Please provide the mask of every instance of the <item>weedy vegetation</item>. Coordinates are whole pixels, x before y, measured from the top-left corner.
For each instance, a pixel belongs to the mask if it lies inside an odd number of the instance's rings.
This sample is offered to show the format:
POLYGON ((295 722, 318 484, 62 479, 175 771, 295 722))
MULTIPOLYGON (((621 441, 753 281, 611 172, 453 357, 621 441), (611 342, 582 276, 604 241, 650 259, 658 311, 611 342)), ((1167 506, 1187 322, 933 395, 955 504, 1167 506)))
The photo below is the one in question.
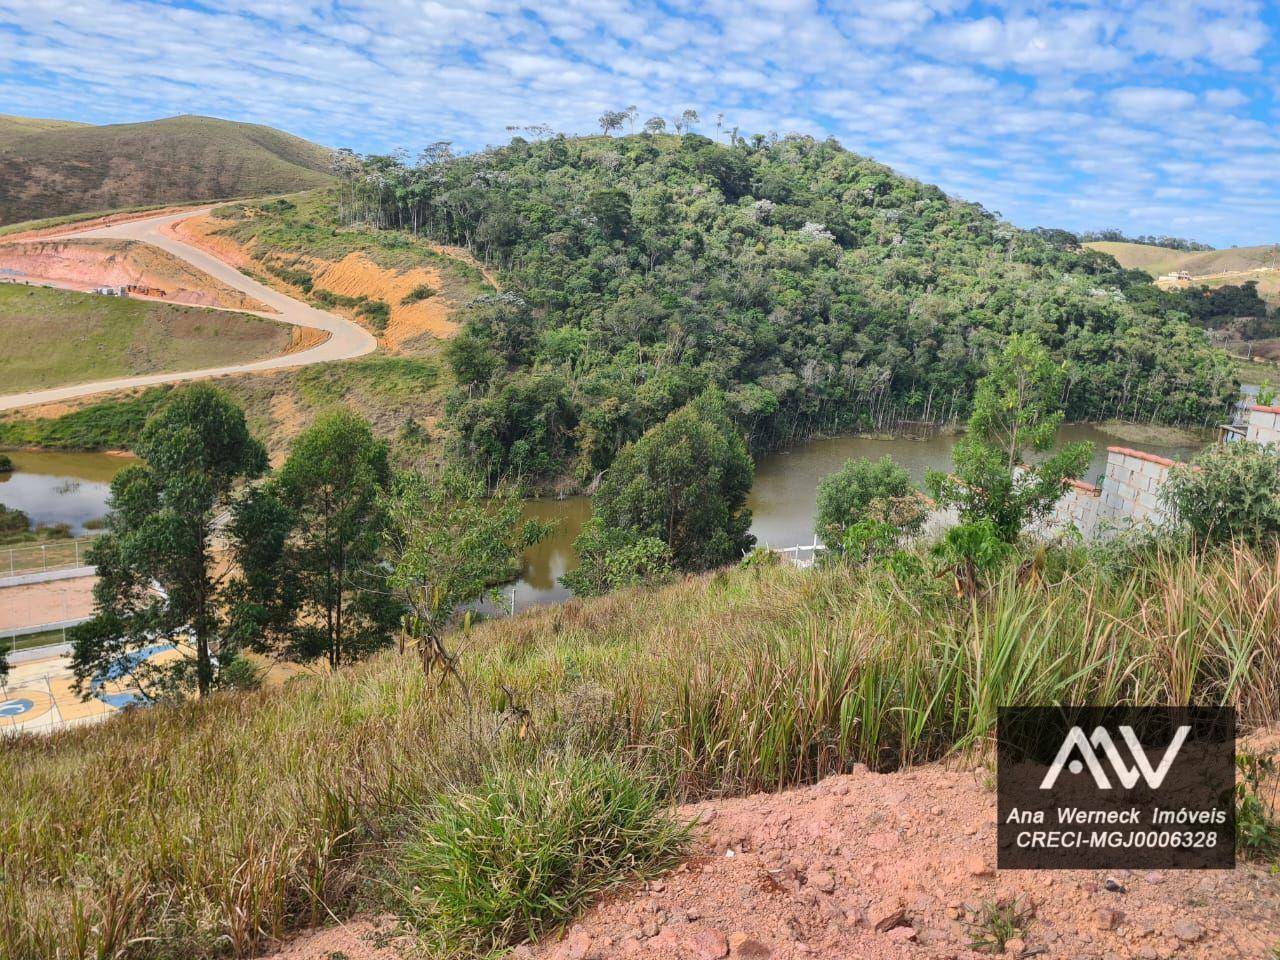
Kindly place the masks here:
POLYGON ((986 741, 1000 704, 1059 702, 1234 704, 1244 727, 1280 721, 1280 552, 1239 543, 1205 553, 1158 547, 1120 564, 1104 564, 1081 548, 1022 551, 961 595, 921 564, 834 565, 810 572, 760 563, 491 622, 449 636, 465 685, 424 676, 417 657, 391 651, 355 668, 297 679, 281 690, 214 694, 205 701, 126 714, 97 727, 11 741, 0 755, 0 779, 11 787, 0 833, 0 955, 28 958, 252 956, 292 929, 372 907, 435 903, 422 927, 442 953, 510 942, 521 930, 554 926, 590 890, 657 867, 676 847, 676 828, 660 809, 669 802, 791 787, 864 761, 877 770, 932 760, 986 741), (487 902, 469 901, 466 884, 502 867, 488 836, 508 814, 515 827, 539 817, 548 834, 526 837, 533 866, 546 865, 546 883, 529 875, 487 902), (553 870, 564 847, 587 850, 588 835, 601 838, 588 872, 553 870))

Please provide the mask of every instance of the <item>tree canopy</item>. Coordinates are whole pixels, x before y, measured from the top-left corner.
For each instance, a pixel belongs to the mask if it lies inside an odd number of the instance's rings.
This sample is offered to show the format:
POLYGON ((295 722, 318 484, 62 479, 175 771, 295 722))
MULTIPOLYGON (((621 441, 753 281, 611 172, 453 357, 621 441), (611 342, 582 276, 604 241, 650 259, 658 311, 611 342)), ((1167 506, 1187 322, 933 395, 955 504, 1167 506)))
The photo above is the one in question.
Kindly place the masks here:
POLYGON ((623 449, 607 472, 593 501, 594 513, 603 527, 633 532, 638 538, 653 538, 667 545, 673 565, 683 570, 698 571, 736 561, 755 543, 748 531, 752 517, 745 504, 754 476, 754 466, 743 439, 725 413, 723 398, 709 393, 682 407, 623 449))
POLYGON ((344 184, 350 216, 460 244, 501 269, 504 294, 475 303, 451 357, 459 386, 447 411, 463 453, 490 476, 519 474, 536 480, 574 473, 585 483, 607 467, 622 448, 708 387, 722 389, 730 415, 757 451, 821 431, 892 427, 900 418, 946 420, 967 415, 974 385, 1010 334, 1034 334, 1066 368, 1060 407, 1070 419, 1138 418, 1168 422, 1209 420, 1235 395, 1231 365, 1176 304, 1149 295, 1150 279, 1097 252, 1006 224, 995 215, 824 140, 733 136, 729 146, 688 131, 695 118, 680 117, 681 136, 663 134, 655 122, 635 136, 514 140, 504 147, 412 166, 387 158, 369 158, 344 184))
POLYGON ((240 645, 302 663, 322 658, 332 670, 392 643, 403 609, 390 593, 381 563, 382 541, 389 523, 385 501, 392 480, 386 444, 374 438, 370 424, 351 411, 337 410, 322 416, 298 437, 287 460, 266 485, 237 505, 232 526, 239 575, 234 585, 233 620, 240 645))
POLYGON ((1023 528, 1046 514, 1061 496, 1068 480, 1079 478, 1088 464, 1092 446, 1088 442, 1072 443, 1050 454, 1063 418, 1060 402, 1065 372, 1032 336, 1013 335, 1001 353, 992 359, 990 370, 978 383, 966 434, 953 449, 954 475, 931 472, 927 479, 940 506, 957 506, 963 524, 989 522, 1001 539, 1010 542, 1017 540, 1023 528))
POLYGON ((228 508, 236 485, 260 475, 268 465, 264 447, 249 435, 242 410, 216 388, 200 384, 176 391, 146 422, 134 451, 144 462, 121 471, 112 482, 106 528, 87 556, 97 570, 94 618, 72 631, 72 664, 78 689, 86 694, 100 678, 130 675, 146 696, 176 696, 191 688, 206 695, 218 680, 216 668, 225 637, 227 567, 216 557, 214 541, 219 514, 228 508), (170 646, 179 656, 167 659, 147 658, 147 652, 170 646))

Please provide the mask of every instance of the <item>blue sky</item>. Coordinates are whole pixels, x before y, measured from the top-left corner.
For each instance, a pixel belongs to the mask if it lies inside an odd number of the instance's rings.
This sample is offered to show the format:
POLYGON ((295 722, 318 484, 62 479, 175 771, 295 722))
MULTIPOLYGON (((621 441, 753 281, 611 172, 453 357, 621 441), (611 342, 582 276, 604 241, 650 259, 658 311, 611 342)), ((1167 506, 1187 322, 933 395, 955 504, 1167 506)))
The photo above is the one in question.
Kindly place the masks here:
POLYGON ((181 4, 134 0, 0 0, 0 111, 103 123, 200 113, 274 125, 329 145, 379 152, 448 138, 465 150, 506 141, 508 125, 542 123, 570 133, 592 131, 602 110, 637 105, 642 118, 695 108, 704 117, 700 132, 715 136, 718 113, 726 131, 831 134, 853 149, 999 212, 1021 226, 1120 227, 1131 233, 1171 233, 1221 245, 1280 241, 1280 11, 1274 0, 1118 0, 968 3, 961 0, 666 0, 559 0, 529 4, 492 0, 227 0, 181 4))

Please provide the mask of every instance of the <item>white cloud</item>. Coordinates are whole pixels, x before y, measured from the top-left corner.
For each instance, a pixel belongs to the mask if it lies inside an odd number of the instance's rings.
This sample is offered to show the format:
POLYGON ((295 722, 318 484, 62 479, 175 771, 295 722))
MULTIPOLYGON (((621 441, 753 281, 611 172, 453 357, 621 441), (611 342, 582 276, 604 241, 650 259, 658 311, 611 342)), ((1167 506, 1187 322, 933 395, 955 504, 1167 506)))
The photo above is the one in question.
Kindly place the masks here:
POLYGON ((1280 150, 1279 116, 1255 112, 1277 100, 1274 40, 1261 3, 1251 0, 1003 0, 979 7, 963 0, 673 0, 541 0, 228 0, 186 9, 157 0, 0 0, 0 110, 103 122, 195 111, 277 125, 324 143, 381 151, 447 137, 465 149, 505 141, 507 124, 545 122, 570 132, 593 130, 600 111, 635 103, 644 116, 698 107, 711 134, 714 114, 723 110, 726 129, 833 134, 858 151, 901 165, 903 171, 1005 212, 1018 222, 1090 227, 1113 222, 1118 210, 1141 211, 1153 221, 1121 224, 1138 232, 1158 232, 1194 213, 1219 242, 1244 229, 1254 240, 1280 236, 1280 188, 1273 173, 1280 150), (1197 194, 1185 184, 1208 182, 1217 188, 1197 194))

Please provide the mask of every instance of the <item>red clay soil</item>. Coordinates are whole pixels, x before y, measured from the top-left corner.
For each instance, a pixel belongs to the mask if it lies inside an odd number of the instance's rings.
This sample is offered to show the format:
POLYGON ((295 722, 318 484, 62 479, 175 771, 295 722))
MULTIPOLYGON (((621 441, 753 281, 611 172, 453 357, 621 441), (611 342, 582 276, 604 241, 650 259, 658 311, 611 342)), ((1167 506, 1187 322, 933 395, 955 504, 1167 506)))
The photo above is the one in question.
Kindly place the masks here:
MULTIPOLYGON (((1054 960, 1271 959, 1280 938, 1280 880, 1259 865, 1243 864, 1233 871, 995 871, 995 798, 987 769, 959 770, 936 766, 883 776, 861 770, 802 789, 688 806, 681 812, 700 824, 692 858, 649 887, 625 889, 592 908, 563 936, 510 954, 525 960, 719 960, 726 957, 783 960, 895 960, 990 957, 971 950, 974 918, 988 902, 1016 902, 1035 911, 1023 936, 1009 942, 1003 956, 1054 960), (1122 886, 1123 892, 1108 891, 1108 879, 1122 886)), ((342 928, 313 932, 274 956, 272 960, 324 960, 340 954, 351 960, 394 960, 393 922, 364 919, 342 928)))
POLYGON ((0 276, 24 282, 44 283, 82 291, 104 286, 135 288, 133 292, 173 302, 235 310, 243 309, 265 311, 264 305, 195 268, 164 250, 144 243, 127 240, 69 238, 0 244, 0 276))

